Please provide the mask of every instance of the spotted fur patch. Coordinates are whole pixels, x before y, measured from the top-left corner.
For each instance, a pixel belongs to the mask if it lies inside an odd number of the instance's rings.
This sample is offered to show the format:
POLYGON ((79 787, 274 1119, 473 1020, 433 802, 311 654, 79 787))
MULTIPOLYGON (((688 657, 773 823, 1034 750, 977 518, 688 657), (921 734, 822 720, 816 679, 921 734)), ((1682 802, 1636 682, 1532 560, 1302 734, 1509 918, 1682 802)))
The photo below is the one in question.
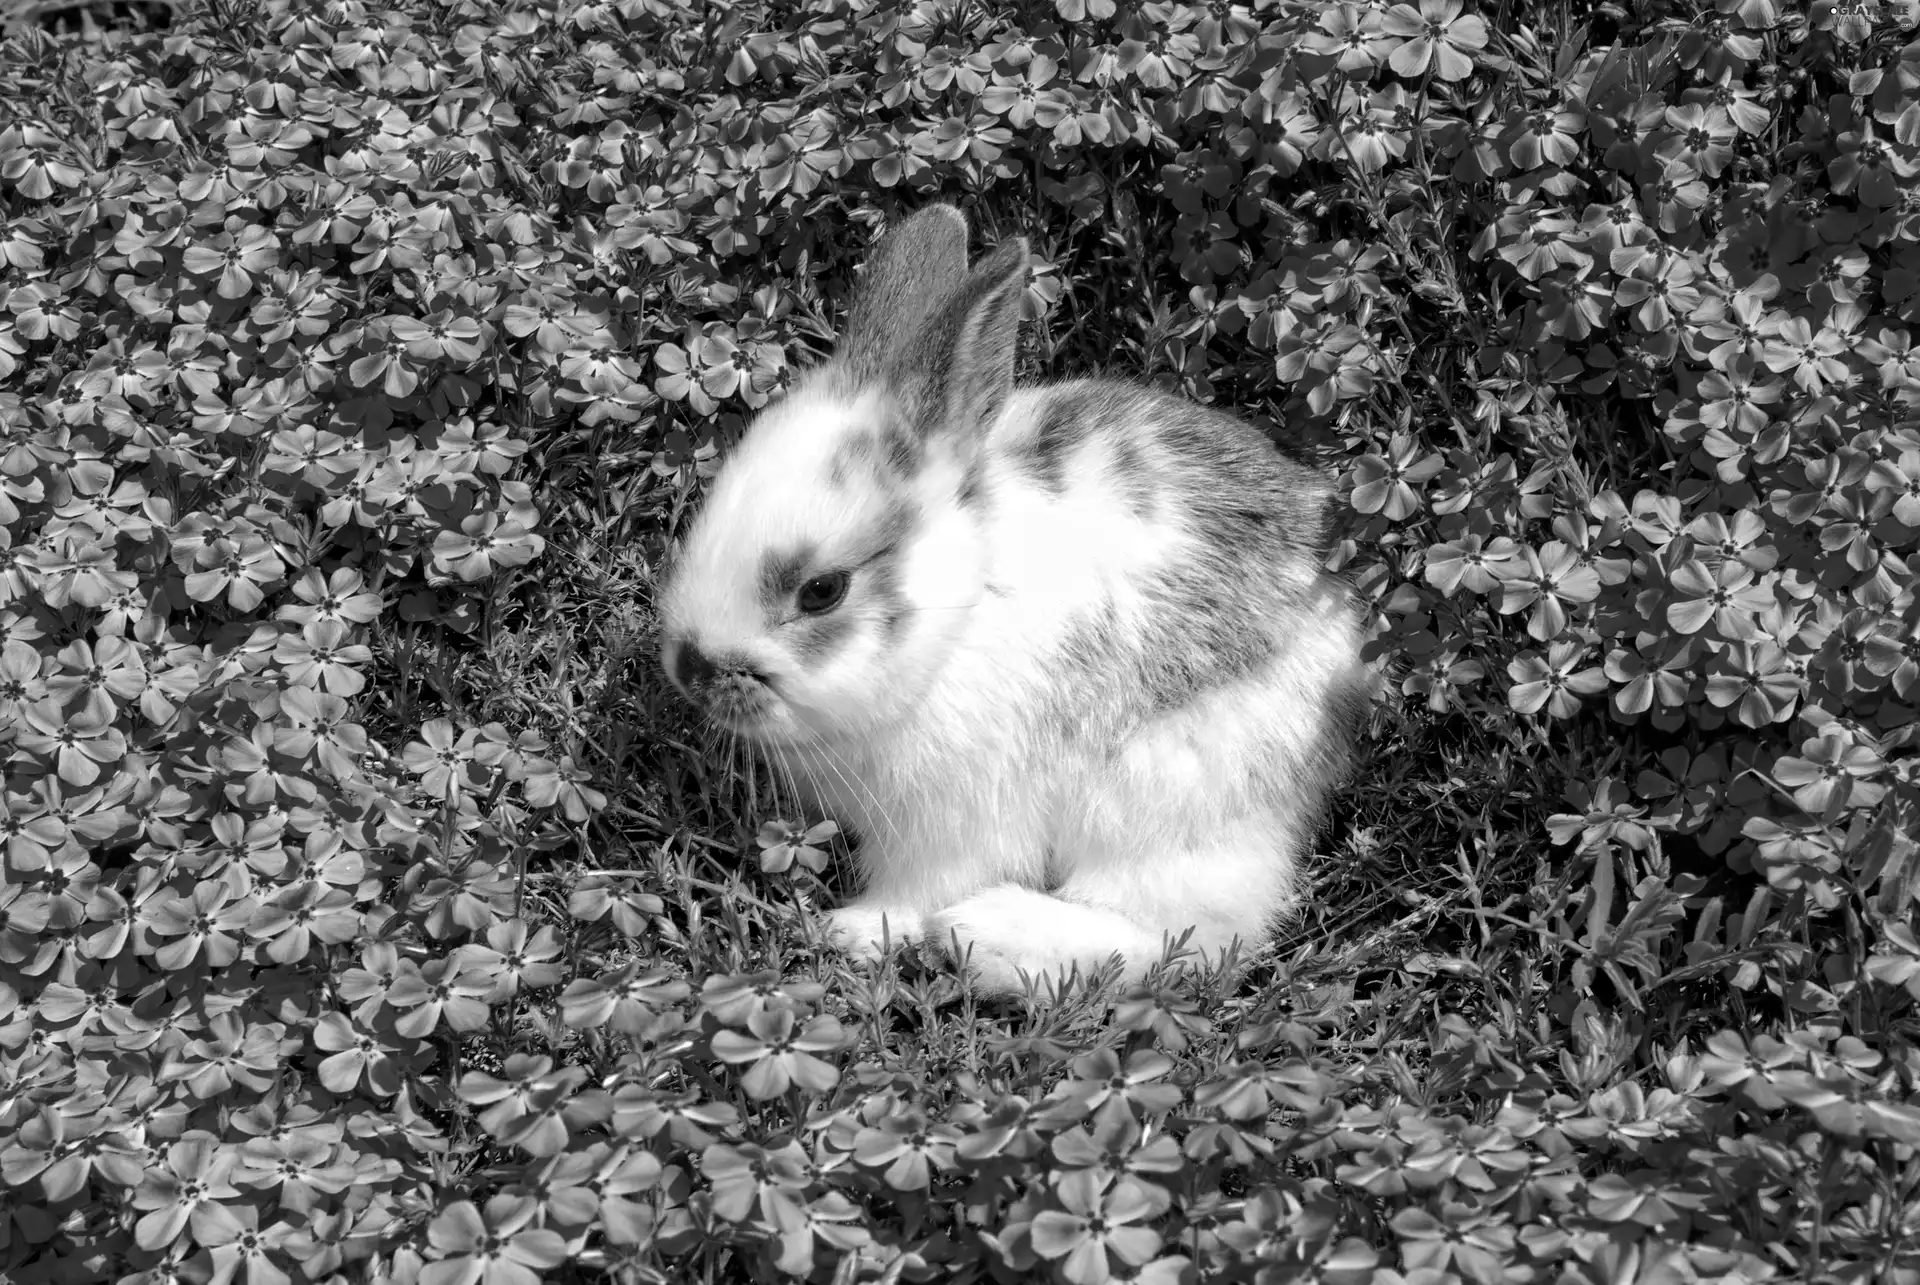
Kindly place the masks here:
POLYGON ((1066 385, 1053 391, 1044 403, 1033 433, 1019 445, 1017 457, 1018 466, 1052 495, 1062 495, 1066 488, 1067 457, 1090 436, 1100 431, 1112 410, 1112 393, 1096 385, 1066 385))
POLYGON ((816 615, 799 615, 787 623, 787 637, 795 658, 805 663, 817 663, 841 647, 850 638, 858 624, 858 614, 852 607, 851 594, 865 592, 857 577, 848 602, 833 610, 816 615))
POLYGON ((791 549, 766 551, 761 558, 758 575, 759 594, 763 608, 770 612, 776 612, 792 598, 806 578, 817 552, 811 544, 791 549))
POLYGON ((833 490, 844 491, 853 485, 855 476, 871 472, 874 441, 869 434, 855 434, 840 444, 828 461, 826 472, 827 485, 833 490))
POLYGON ((925 446, 920 438, 903 427, 894 426, 882 432, 880 441, 882 458, 893 477, 903 481, 910 480, 918 475, 925 461, 925 446))
POLYGON ((883 515, 849 552, 848 560, 852 565, 861 566, 897 557, 900 550, 919 525, 921 511, 917 500, 903 495, 895 498, 883 515))
POLYGON ((1279 453, 1265 437, 1235 418, 1162 395, 1155 396, 1160 441, 1168 448, 1165 473, 1172 506, 1207 547, 1225 552, 1237 566, 1267 566, 1296 573, 1282 578, 1297 584, 1303 559, 1315 557, 1323 540, 1328 488, 1317 471, 1279 453))
POLYGON ((1128 435, 1113 438, 1110 446, 1109 473, 1114 485, 1125 498, 1133 515, 1142 522, 1153 522, 1159 510, 1159 491, 1146 454, 1138 442, 1128 435))
POLYGON ((1252 673, 1270 658, 1276 646, 1271 627, 1271 599, 1254 588, 1244 594, 1216 566, 1176 576, 1149 594, 1154 601, 1136 658, 1137 673, 1157 712, 1179 708, 1207 690, 1252 673))
POLYGON ((863 574, 866 581, 865 596, 869 611, 878 616, 883 645, 890 647, 898 643, 911 611, 903 590, 901 569, 897 558, 889 556, 871 564, 863 574))
POLYGON ((1276 623, 1301 610, 1318 580, 1315 547, 1323 524, 1326 484, 1313 470, 1279 454, 1264 437, 1236 419, 1151 390, 1093 385, 1077 388, 1047 409, 1038 439, 1054 442, 1052 450, 1030 449, 1028 469, 1044 486, 1050 475, 1063 476, 1064 442, 1095 434, 1108 441, 1108 469, 1138 516, 1161 512, 1183 522, 1195 544, 1181 559, 1142 578, 1139 588, 1149 601, 1141 628, 1130 632, 1092 621, 1063 642, 1062 659, 1084 669, 1108 668, 1143 688, 1157 711, 1175 709, 1214 688, 1251 674, 1269 662, 1278 646, 1276 623))
POLYGON ((991 502, 991 493, 987 477, 987 460, 985 451, 975 451, 968 459, 962 479, 956 493, 956 502, 963 511, 980 512, 988 508, 991 502))
POLYGON ((1073 669, 1095 674, 1109 665, 1122 644, 1117 608, 1110 602, 1105 602, 1095 613, 1077 620, 1066 632, 1059 643, 1061 659, 1073 669))
POLYGON ((868 478, 886 487, 908 482, 918 476, 925 463, 926 453, 924 444, 907 428, 895 426, 875 432, 860 432, 849 437, 827 462, 827 482, 835 490, 845 490, 855 485, 855 478, 868 478))

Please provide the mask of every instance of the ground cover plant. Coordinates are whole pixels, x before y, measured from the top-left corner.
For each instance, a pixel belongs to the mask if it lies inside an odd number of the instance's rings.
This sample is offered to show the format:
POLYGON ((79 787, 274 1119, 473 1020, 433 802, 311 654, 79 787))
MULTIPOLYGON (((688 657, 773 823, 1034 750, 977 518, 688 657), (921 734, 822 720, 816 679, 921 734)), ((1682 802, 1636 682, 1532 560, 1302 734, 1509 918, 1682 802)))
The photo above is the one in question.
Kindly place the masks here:
POLYGON ((1592 4, 874 0, 327 3, 221 0, 152 24, 8 14, 0 68, 0 1280, 11 1282, 1056 1281, 1920 1281, 1920 932, 1920 589, 1920 50, 1913 8, 1733 0, 1592 4), (1024 370, 1049 378, 1107 369, 1236 409, 1339 472, 1345 516, 1333 559, 1365 598, 1387 686, 1314 876, 1313 906, 1232 979, 1169 973, 1132 989, 1089 978, 1027 1006, 987 1008, 925 959, 860 973, 821 948, 806 912, 837 895, 841 837, 704 743, 651 661, 651 578, 731 435, 829 340, 855 265, 883 222, 938 196, 1036 247, 1024 370))

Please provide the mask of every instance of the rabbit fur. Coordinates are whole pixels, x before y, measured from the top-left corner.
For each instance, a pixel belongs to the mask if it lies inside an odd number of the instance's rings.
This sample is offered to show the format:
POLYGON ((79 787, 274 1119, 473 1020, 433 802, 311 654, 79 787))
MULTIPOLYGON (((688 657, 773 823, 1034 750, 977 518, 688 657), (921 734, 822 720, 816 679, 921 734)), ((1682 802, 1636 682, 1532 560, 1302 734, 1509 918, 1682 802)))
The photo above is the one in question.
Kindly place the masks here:
POLYGON ((663 661, 670 677, 713 721, 759 747, 806 799, 855 833, 862 891, 829 919, 834 942, 867 957, 889 940, 957 947, 985 992, 1019 993, 1025 975, 1093 970, 1117 951, 1136 978, 1184 933, 1204 952, 1256 941, 1295 902, 1297 877, 1369 696, 1357 611, 1345 585, 1321 570, 1330 482, 1233 417, 1116 380, 1088 379, 1015 387, 1015 352, 1029 258, 1024 240, 1006 239, 968 271, 964 216, 937 204, 906 219, 877 246, 835 354, 763 411, 724 464, 676 557, 663 594, 663 661))

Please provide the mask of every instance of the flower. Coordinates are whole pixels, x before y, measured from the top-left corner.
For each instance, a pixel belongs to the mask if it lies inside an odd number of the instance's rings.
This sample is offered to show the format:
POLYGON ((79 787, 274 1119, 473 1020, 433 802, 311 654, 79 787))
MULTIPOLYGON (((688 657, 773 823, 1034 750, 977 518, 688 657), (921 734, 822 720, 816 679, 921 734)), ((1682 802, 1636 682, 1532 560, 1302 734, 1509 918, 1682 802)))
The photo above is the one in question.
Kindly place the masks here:
POLYGON ((1730 433, 1750 437, 1759 434, 1771 420, 1766 407, 1780 401, 1786 389, 1778 382, 1758 376, 1751 358, 1739 355, 1731 361, 1724 371, 1710 371, 1699 379, 1699 394, 1703 401, 1699 420, 1710 429, 1723 429, 1730 433))
POLYGON ((46 677, 46 694, 57 700, 80 703, 97 694, 127 702, 136 699, 148 681, 148 673, 136 648, 123 637, 105 637, 90 645, 86 640, 75 640, 54 656, 60 668, 46 677))
POLYGON ((1676 317, 1691 314, 1702 302, 1701 291, 1693 284, 1698 273, 1688 259, 1678 256, 1641 257, 1616 287, 1615 298, 1620 305, 1634 310, 1634 320, 1644 331, 1657 331, 1674 325, 1676 317))
POLYGON ((1404 1208, 1392 1217, 1391 1226, 1400 1236, 1401 1255, 1411 1271, 1425 1270, 1449 1273, 1481 1282, 1497 1278, 1512 1252, 1516 1237, 1515 1229, 1506 1224, 1504 1214, 1479 1211, 1474 1205, 1447 1200, 1438 1205, 1438 1215, 1420 1207, 1404 1208))
POLYGON ((1368 73, 1383 60, 1392 45, 1382 24, 1382 16, 1377 9, 1343 1, 1320 9, 1317 25, 1319 30, 1306 32, 1301 38, 1302 47, 1315 53, 1335 56, 1337 70, 1350 73, 1368 73))
POLYGON ((1336 119, 1339 155, 1362 173, 1377 172, 1404 155, 1408 146, 1411 124, 1408 118, 1404 96, 1398 86, 1391 86, 1369 97, 1358 111, 1344 110, 1336 119))
POLYGON ((1645 851, 1653 841, 1652 831, 1645 822, 1646 808, 1628 801, 1623 784, 1615 778, 1605 778, 1595 788, 1578 781, 1569 789, 1568 800, 1581 812, 1553 814, 1548 821, 1549 831, 1555 843, 1571 843, 1578 839, 1582 848, 1604 850, 1608 844, 1617 843, 1636 851, 1645 851))
POLYGON ((1444 468, 1446 462, 1436 453, 1423 450, 1413 437, 1396 433, 1384 455, 1367 455, 1355 462, 1351 504, 1360 513, 1381 513, 1393 520, 1404 521, 1420 511, 1423 500, 1415 486, 1432 478, 1444 468))
POLYGON ((1403 3, 1393 5, 1379 18, 1378 30, 1400 39, 1387 59, 1390 67, 1401 76, 1416 77, 1432 72, 1440 81, 1458 81, 1471 75, 1474 67, 1472 52, 1486 47, 1489 32, 1484 20, 1474 15, 1462 16, 1461 0, 1419 0, 1418 7, 1403 3))
POLYGON ((704 1009, 717 1020, 729 1026, 746 1027, 752 1016, 784 1009, 803 1017, 811 1013, 826 992, 822 983, 787 979, 771 969, 742 974, 713 974, 701 986, 700 999, 704 1009))
POLYGON ((804 831, 790 822, 772 821, 763 824, 755 840, 761 849, 760 868, 766 873, 783 873, 796 863, 816 873, 824 872, 830 858, 826 845, 838 831, 838 825, 830 820, 817 823, 804 831))
POLYGON ((1457 539, 1432 545, 1425 552, 1424 575, 1428 582, 1450 597, 1461 589, 1478 594, 1489 594, 1503 583, 1503 573, 1520 552, 1520 546, 1506 536, 1496 536, 1490 542, 1477 534, 1469 533, 1457 539))
POLYGON ((1071 1170, 1060 1178, 1055 1189, 1062 1208, 1042 1210, 1033 1220, 1031 1232, 1033 1250, 1046 1259, 1061 1259, 1060 1272, 1074 1285, 1102 1285, 1115 1276, 1115 1258, 1124 1266, 1137 1267, 1153 1259, 1163 1243, 1157 1232, 1135 1224, 1162 1211, 1168 1202, 1163 1192, 1156 1198, 1155 1189, 1127 1177, 1114 1181, 1097 1169, 1071 1170))
POLYGON ((383 611, 385 600, 380 594, 366 590, 360 569, 352 567, 342 567, 324 576, 318 568, 308 567, 289 587, 296 602, 284 604, 275 610, 275 618, 304 626, 322 622, 346 625, 364 625, 378 619, 383 611))
POLYGON ((1805 680, 1779 645, 1764 639, 1753 642, 1736 642, 1714 656, 1703 691, 1710 705, 1733 709, 1737 720, 1744 726, 1758 728, 1788 718, 1805 688, 1805 680))
POLYGON ((0 884, 0 962, 19 963, 31 957, 39 945, 42 934, 52 916, 52 904, 46 896, 23 883, 0 884))
POLYGON ((847 1256, 840 1261, 856 1261, 847 1253, 872 1243, 874 1232, 866 1225, 867 1215, 864 1209, 837 1191, 830 1191, 804 1204, 796 1200, 778 1200, 772 1206, 772 1221, 779 1234, 780 1252, 775 1264, 783 1272, 795 1277, 803 1277, 809 1274, 815 1262, 814 1247, 817 1241, 847 1256))
POLYGON ((889 1187, 903 1191, 923 1190, 929 1185, 932 1169, 946 1170, 955 1164, 955 1147, 962 1134, 957 1127, 946 1123, 930 1124, 923 1112, 912 1108, 890 1114, 876 1127, 861 1128, 854 1140, 854 1156, 861 1164, 884 1168, 883 1178, 889 1187))
POLYGON ((1072 1077, 1061 1084, 1048 1101, 1050 1108, 1071 1107, 1070 1116, 1075 1119, 1113 1101, 1149 1113, 1164 1113, 1178 1104, 1181 1095, 1177 1086, 1158 1082, 1173 1072, 1174 1064, 1166 1054, 1153 1049, 1138 1049, 1128 1056, 1124 1065, 1112 1050, 1102 1047, 1076 1057, 1071 1064, 1072 1077))
POLYGON ((292 1278, 282 1267, 295 1224, 277 1219, 260 1228, 261 1209, 257 1205, 208 1202, 195 1208, 191 1220, 194 1239, 208 1251, 216 1279, 244 1279, 250 1285, 288 1285, 292 1278))
POLYGON ((479 1123, 496 1139, 540 1158, 562 1155, 574 1133, 589 1114, 603 1119, 606 1113, 594 1105, 594 1095, 579 1095, 579 1089, 586 1076, 582 1068, 571 1066, 555 1069, 549 1057, 514 1053, 503 1064, 504 1079, 477 1071, 464 1074, 457 1087, 462 1100, 484 1108, 479 1123))
POLYGON ((1517 559, 1503 564, 1498 609, 1503 615, 1534 607, 1527 624, 1528 635, 1544 642, 1558 637, 1570 627, 1572 610, 1597 599, 1601 586, 1600 573, 1569 545, 1554 539, 1537 551, 1525 546, 1519 550, 1523 561, 1517 559))
POLYGON ((1759 354, 1766 367, 1776 373, 1790 373, 1792 380, 1808 392, 1819 393, 1830 383, 1842 384, 1851 383, 1852 373, 1842 356, 1849 348, 1837 331, 1825 326, 1815 333, 1806 317, 1794 316, 1785 319, 1773 335, 1760 341, 1759 354))
POLYGON ((359 1029, 343 1013, 331 1012, 322 1015, 312 1029, 312 1039, 318 1048, 329 1055, 320 1062, 318 1072, 322 1084, 334 1093, 351 1093, 364 1082, 368 1090, 379 1096, 391 1096, 400 1090, 400 1047, 368 1031, 359 1029))
POLYGON ((400 759, 408 770, 421 778, 421 787, 434 797, 444 797, 471 788, 484 788, 493 774, 492 770, 504 755, 504 748, 492 742, 483 742, 477 729, 467 728, 456 741, 452 722, 437 717, 421 726, 421 739, 408 743, 400 759))
POLYGON ((1670 627, 1687 634, 1698 633, 1711 624, 1720 637, 1733 641, 1750 640, 1755 636, 1753 617, 1775 603, 1775 593, 1769 582, 1756 582, 1754 571, 1741 561, 1722 561, 1712 566, 1695 558, 1676 568, 1670 577, 1675 597, 1666 605, 1665 618, 1670 627))
POLYGON ((788 1203, 782 1196, 796 1196, 810 1185, 812 1178, 808 1155, 794 1142, 770 1150, 755 1144, 714 1143, 706 1146, 700 1156, 700 1167, 713 1189, 715 1213, 729 1221, 740 1222, 749 1219, 757 1208, 768 1217, 776 1206, 788 1203))
POLYGON ((1801 756, 1782 756, 1774 765, 1774 776, 1792 791, 1795 805, 1815 815, 1852 803, 1857 806, 1872 806, 1884 796, 1887 786, 1878 779, 1888 773, 1888 763, 1869 746, 1851 743, 1842 733, 1828 732, 1803 744, 1801 756))
MULTIPOLYGON (((1580 152, 1578 136, 1585 126, 1585 119, 1580 113, 1542 108, 1524 116, 1514 131, 1508 150, 1510 158, 1515 166, 1528 170, 1543 165, 1564 166, 1573 162, 1580 152)), ((1431 5, 1436 0, 1423 0, 1431 5)), ((1443 0, 1451 5, 1455 0, 1443 0)))
POLYGON ((1677 160, 1710 177, 1719 175, 1733 159, 1737 128, 1731 115, 1723 108, 1704 102, 1690 102, 1666 108, 1665 120, 1668 133, 1656 146, 1654 154, 1664 160, 1677 160))
POLYGON ((1055 1135, 1051 1149, 1056 1160, 1071 1169, 1094 1169, 1109 1175, 1169 1174, 1184 1169, 1186 1162, 1177 1139, 1163 1132, 1146 1141, 1141 1123, 1129 1109, 1111 1109, 1105 1105, 1097 1112, 1091 1129, 1079 1125, 1055 1135))
POLYGON ((661 969, 642 970, 637 960, 596 978, 577 978, 568 984, 560 999, 563 1021, 573 1029, 588 1029, 610 1024, 617 1031, 636 1033, 648 1029, 658 1015, 687 995, 688 987, 661 969))
POLYGON ((190 893, 159 905, 151 914, 150 927, 156 935, 175 939, 155 950, 155 962, 169 970, 184 970, 204 953, 207 964, 215 968, 230 965, 238 958, 242 944, 240 935, 257 908, 251 895, 236 899, 224 881, 210 880, 197 884, 190 893))
POLYGON ((485 944, 469 943, 461 948, 465 959, 464 972, 471 974, 476 981, 491 981, 491 989, 482 997, 487 1005, 499 1005, 519 993, 522 987, 537 988, 555 985, 565 978, 565 968, 554 962, 562 954, 562 943, 552 924, 544 924, 532 931, 524 920, 514 918, 490 925, 485 932, 485 944))
POLYGON ((146 1170, 132 1194, 134 1208, 146 1211, 134 1225, 135 1242, 143 1249, 156 1252, 171 1244, 200 1210, 209 1203, 234 1198, 240 1194, 228 1181, 239 1157, 236 1148, 221 1146, 211 1134, 198 1132, 167 1145, 162 1162, 146 1170))
POLYGON ((588 872, 576 885, 568 900, 568 912, 573 918, 587 922, 596 921, 611 914, 615 927, 627 936, 638 936, 646 930, 650 917, 662 913, 665 904, 659 896, 641 890, 630 877, 588 872))
POLYGON ((229 604, 238 611, 250 612, 262 603, 266 587, 280 580, 285 574, 286 566, 271 544, 259 534, 246 534, 237 539, 221 536, 206 543, 194 554, 192 571, 185 578, 186 591, 195 601, 207 602, 225 595, 229 604))
POLYGON ((84 181, 85 173, 68 159, 57 135, 38 123, 26 122, 11 125, 0 133, 0 177, 11 181, 22 196, 29 200, 41 200, 53 195, 57 187, 73 187, 84 181))
POLYGON ((59 701, 41 700, 20 710, 22 726, 15 734, 14 743, 25 752, 52 766, 62 781, 78 786, 87 786, 98 780, 104 767, 118 763, 128 751, 126 736, 115 725, 115 712, 111 704, 90 704, 72 714, 61 714, 59 701))
POLYGON ((370 665, 373 651, 365 645, 348 641, 353 636, 350 626, 338 619, 316 619, 304 625, 298 635, 282 635, 272 657, 282 668, 289 682, 302 686, 318 688, 335 697, 351 697, 364 690, 367 680, 362 667, 370 665))
POLYGON ((237 299, 253 291, 255 276, 278 264, 281 247, 278 237, 268 228, 256 225, 240 228, 237 236, 223 231, 188 247, 182 255, 182 268, 192 275, 217 278, 214 284, 216 294, 223 299, 237 299))
POLYGON ((442 1256, 420 1269, 420 1285, 541 1285, 544 1272, 564 1262, 568 1253, 566 1240, 555 1231, 529 1226, 537 1212, 536 1202, 527 1197, 501 1194, 487 1200, 484 1212, 469 1201, 455 1201, 439 1213, 427 1227, 427 1243, 442 1256))
POLYGON ((1607 687, 1607 676, 1599 667, 1578 668, 1585 655, 1585 647, 1575 640, 1553 643, 1545 657, 1534 651, 1524 652, 1509 663, 1508 672, 1515 682, 1509 693, 1509 703, 1516 712, 1527 714, 1536 713, 1544 707, 1552 717, 1569 717, 1579 709, 1581 696, 1597 693, 1607 687))
POLYGON ((467 581, 478 580, 492 573, 496 567, 522 566, 544 550, 545 539, 512 519, 504 519, 494 511, 480 511, 461 519, 459 532, 441 531, 433 541, 432 552, 435 568, 454 574, 467 581))
POLYGON ((209 1038, 187 1042, 177 1055, 169 1057, 158 1078, 162 1081, 182 1080, 194 1096, 204 1101, 218 1100, 232 1092, 237 1084, 256 1093, 266 1092, 279 1074, 283 1055, 298 1048, 300 1041, 283 1039, 284 1026, 270 1022, 248 1025, 231 1010, 209 1018, 209 1038))
POLYGON ((749 1015, 746 1034, 726 1029, 712 1035, 713 1054, 726 1063, 750 1063, 741 1084, 753 1098, 770 1098, 784 1093, 793 1085, 821 1094, 838 1082, 839 1072, 813 1054, 840 1049, 845 1039, 838 1020, 827 1014, 810 1018, 797 1033, 795 1015, 787 1009, 770 1009, 749 1015))
POLYGON ((1052 83, 1058 71, 1057 61, 1045 55, 1035 55, 1023 66, 1008 73, 995 72, 993 83, 980 95, 979 103, 986 110, 1003 117, 1016 128, 1025 129, 1034 124, 1051 131, 1074 111, 1075 99, 1067 89, 1052 83))
POLYGON ((1864 117, 1857 128, 1840 133, 1837 141, 1840 151, 1827 165, 1834 193, 1843 194, 1856 189, 1862 202, 1870 207, 1885 208, 1898 204, 1900 190, 1911 181, 1920 168, 1908 151, 1875 137, 1871 117, 1864 117))

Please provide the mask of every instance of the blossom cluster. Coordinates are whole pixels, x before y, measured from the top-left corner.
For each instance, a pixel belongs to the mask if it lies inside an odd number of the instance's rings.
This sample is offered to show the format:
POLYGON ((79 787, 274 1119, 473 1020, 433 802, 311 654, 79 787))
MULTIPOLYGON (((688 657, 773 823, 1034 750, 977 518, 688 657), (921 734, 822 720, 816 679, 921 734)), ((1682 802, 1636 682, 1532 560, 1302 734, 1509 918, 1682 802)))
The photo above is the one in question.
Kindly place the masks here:
MULTIPOLYGON (((1719 0, 1469 10, 1462 0, 1021 0, 225 1, 181 10, 166 32, 5 30, 0 130, 0 1282, 511 1284, 578 1279, 1572 1281, 1920 1277, 1914 1210, 1920 850, 1920 42, 1896 12, 1719 0), (1437 817, 1472 817, 1455 737, 1528 761, 1532 793, 1500 812, 1543 876, 1499 901, 1475 884, 1493 841, 1463 823, 1419 866, 1462 865, 1453 932, 1397 959, 1377 995, 1328 1000, 1270 960, 1263 992, 1168 980, 981 1025, 948 977, 853 976, 807 942, 803 910, 838 848, 831 820, 745 818, 765 880, 714 880, 663 723, 644 782, 620 777, 635 709, 573 663, 581 575, 645 563, 741 424, 825 346, 872 232, 934 197, 962 201, 985 234, 1030 238, 1028 370, 1058 376, 1104 363, 1247 415, 1339 470, 1344 523, 1330 557, 1370 607, 1370 652, 1391 677, 1363 803, 1418 772, 1437 817)), ((583 631, 611 669, 619 620, 583 631)))

